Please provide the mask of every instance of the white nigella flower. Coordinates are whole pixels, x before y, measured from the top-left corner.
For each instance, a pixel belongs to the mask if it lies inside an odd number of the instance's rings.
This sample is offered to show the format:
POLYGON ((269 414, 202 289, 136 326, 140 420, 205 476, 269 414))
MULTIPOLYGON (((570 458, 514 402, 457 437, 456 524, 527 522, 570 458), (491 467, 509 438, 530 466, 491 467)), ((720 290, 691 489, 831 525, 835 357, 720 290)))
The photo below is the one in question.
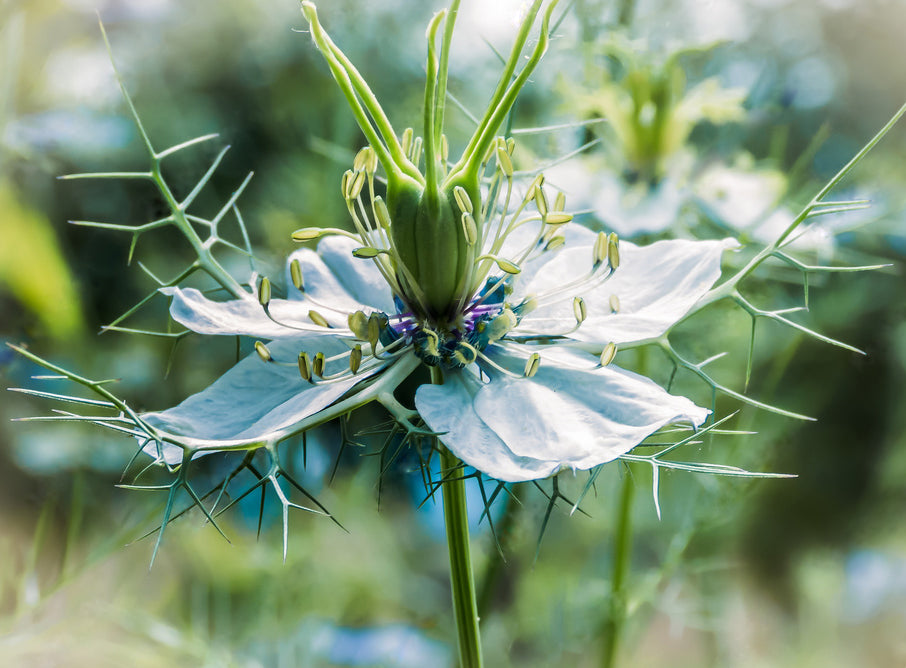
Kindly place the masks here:
MULTIPOLYGON (((728 242, 666 241, 644 248, 618 242, 616 235, 571 228, 562 193, 550 199, 540 176, 520 195, 515 190, 512 160, 514 142, 493 136, 545 48, 552 4, 544 15, 540 37, 522 72, 514 73, 540 1, 529 12, 488 111, 458 163, 450 164, 441 128, 447 51, 452 24, 440 12, 430 26, 425 134, 419 139, 408 129, 399 140, 361 76, 325 34, 311 3, 302 3, 314 37, 369 140, 343 178, 342 188, 356 231, 308 228, 293 234, 298 241, 321 239, 316 251, 302 248, 288 259, 286 299, 271 298, 271 282, 264 278, 256 295, 217 303, 194 289, 169 288, 172 318, 198 333, 254 336, 257 350, 205 390, 170 410, 143 416, 151 426, 203 451, 272 443, 376 399, 405 426, 414 430, 416 417, 465 463, 500 481, 523 481, 547 477, 563 469, 587 469, 621 456, 664 425, 676 422, 700 425, 709 413, 683 397, 671 395, 647 378, 609 365, 618 346, 659 337, 685 316, 720 276, 720 257, 728 242), (432 381, 417 388, 414 412, 400 405, 392 391, 422 364, 430 368, 432 381), (439 68, 433 44, 441 24, 446 26, 439 68)), ((182 453, 165 448, 158 454, 174 462, 182 453)))

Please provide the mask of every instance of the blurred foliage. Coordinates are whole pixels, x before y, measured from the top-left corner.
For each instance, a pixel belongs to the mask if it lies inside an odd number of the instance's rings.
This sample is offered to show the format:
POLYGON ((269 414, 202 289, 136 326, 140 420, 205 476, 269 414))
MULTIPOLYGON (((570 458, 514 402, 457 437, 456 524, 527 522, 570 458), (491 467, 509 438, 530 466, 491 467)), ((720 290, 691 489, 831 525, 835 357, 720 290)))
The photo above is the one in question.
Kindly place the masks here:
MULTIPOLYGON (((765 323, 758 326, 750 395, 819 418, 802 424, 744 407, 733 427, 758 434, 708 438, 687 456, 797 474, 796 480, 755 482, 663 474, 660 522, 649 500, 650 470, 613 465, 577 514, 562 502, 554 509, 536 558, 537 540, 549 501, 531 485, 497 499, 493 516, 507 564, 501 564, 486 519, 474 536, 488 666, 598 665, 601 611, 608 594, 619 479, 630 474, 637 483, 625 666, 899 666, 906 658, 902 635, 906 605, 906 425, 901 408, 906 372, 906 302, 901 274, 906 245, 902 181, 906 131, 898 127, 844 186, 873 199, 872 222, 833 237, 834 258, 846 262, 891 262, 884 272, 829 277, 812 285, 807 323, 868 352, 864 357, 817 344, 765 323)), ((128 184, 57 181, 62 173, 139 167, 142 153, 124 112, 96 24, 97 3, 122 71, 151 134, 162 146, 214 131, 232 148, 200 205, 216 206, 254 169, 255 175, 240 203, 261 262, 280 267, 296 227, 347 224, 338 180, 363 141, 306 34, 295 2, 0 0, 0 338, 23 344, 95 377, 121 377, 123 393, 138 407, 166 407, 204 386, 235 360, 235 344, 190 337, 178 342, 109 333, 88 341, 79 332, 106 325, 155 286, 137 266, 127 267, 128 241, 111 234, 67 226, 65 219, 145 222, 161 213, 155 192, 128 184)), ((169 533, 159 560, 148 574, 151 540, 122 547, 152 528, 163 499, 114 488, 132 453, 131 443, 80 430, 9 424, 9 418, 35 413, 35 404, 12 394, 0 406, 0 663, 11 666, 292 666, 438 665, 451 657, 446 556, 438 510, 425 494, 404 458, 385 478, 378 507, 379 467, 369 445, 340 449, 336 433, 309 445, 304 471, 300 445, 292 446, 299 473, 349 530, 301 513, 291 518, 289 559, 282 565, 279 523, 266 505, 260 540, 256 540, 259 499, 250 497, 224 518, 231 545, 191 512, 169 533)), ((747 92, 744 117, 727 124, 702 123, 675 134, 703 167, 745 163, 791 176, 785 203, 794 209, 849 158, 904 100, 906 81, 899 54, 906 7, 882 1, 653 0, 630 3, 577 0, 514 118, 515 129, 577 120, 586 109, 561 92, 607 83, 617 96, 620 84, 608 47, 621 5, 632 9, 624 37, 648 45, 635 58, 726 41, 681 62, 686 91, 706 80, 747 92)), ((323 19, 396 117, 419 123, 425 24, 440 3, 335 1, 322 7, 323 19)), ((480 108, 497 68, 493 48, 505 50, 517 2, 464 2, 449 88, 465 108, 480 108)), ((750 323, 745 314, 721 306, 682 326, 681 350, 700 359, 726 349, 712 369, 722 383, 742 388, 750 323)), ((519 168, 532 169, 619 127, 575 128, 520 139, 519 168)), ((795 306, 803 293, 797 275, 778 264, 751 295, 760 305, 795 306)), ((143 238, 135 257, 165 277, 185 262, 178 237, 143 238)), ((168 177, 188 190, 220 149, 212 144, 169 166, 168 177)), ((28 386, 36 369, 0 350, 0 375, 7 386, 28 386)), ((700 210, 679 211, 682 231, 714 229, 700 210)), ((468 136, 469 115, 451 112, 451 143, 468 136)), ((707 405, 708 389, 681 375, 677 387, 707 405)), ((668 362, 652 355, 645 363, 659 383, 670 379, 668 362)), ((167 305, 161 297, 143 317, 159 326, 167 305)), ((573 499, 586 482, 564 478, 560 492, 573 499)), ((723 397, 716 405, 721 416, 740 407, 723 397)))

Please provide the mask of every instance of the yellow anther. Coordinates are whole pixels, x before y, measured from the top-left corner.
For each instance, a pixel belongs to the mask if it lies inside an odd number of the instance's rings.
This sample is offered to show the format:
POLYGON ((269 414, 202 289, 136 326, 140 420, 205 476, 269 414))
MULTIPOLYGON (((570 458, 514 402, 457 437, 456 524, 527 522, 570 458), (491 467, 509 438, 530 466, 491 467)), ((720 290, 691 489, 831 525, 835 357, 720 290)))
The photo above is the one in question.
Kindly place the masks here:
POLYGON ((370 146, 365 146, 355 156, 353 164, 353 170, 356 172, 367 171, 367 167, 370 162, 371 156, 374 152, 370 146))
POLYGON ((346 200, 354 200, 358 198, 366 182, 366 174, 363 172, 357 172, 354 176, 349 178, 347 182, 348 189, 345 195, 346 200))
POLYGON ((308 354, 305 352, 300 352, 298 355, 298 365, 301 377, 307 381, 311 381, 312 376, 311 361, 308 354))
POLYGON ((616 294, 612 294, 609 299, 609 303, 610 307, 612 313, 618 313, 620 310, 620 300, 616 294))
POLYGON ((342 176, 341 181, 341 194, 345 200, 349 198, 347 194, 351 179, 353 178, 355 173, 351 170, 346 170, 342 176))
POLYGON ((291 236, 294 241, 303 242, 311 241, 319 238, 326 233, 323 228, 315 227, 309 227, 307 228, 302 228, 293 232, 291 236))
POLYGON ((361 340, 368 340, 368 331, 369 333, 368 319, 364 312, 359 310, 349 314, 347 320, 349 328, 355 337, 361 340))
POLYGON ((441 143, 440 147, 441 157, 444 162, 448 162, 449 154, 449 143, 446 135, 442 133, 441 138, 441 143))
POLYGON ((609 245, 607 233, 599 232, 593 246, 593 268, 597 269, 604 260, 608 258, 608 251, 609 245))
POLYGON ((578 324, 582 324, 587 318, 587 307, 585 301, 582 297, 578 296, 574 298, 573 303, 574 316, 578 324))
POLYGON ((391 218, 386 204, 380 196, 375 197, 373 202, 378 224, 385 229, 390 229, 391 225, 391 218))
POLYGON ((512 156, 514 152, 516 147, 516 143, 514 137, 508 137, 505 144, 506 148, 508 154, 512 156))
POLYGON ((350 371, 354 374, 356 374, 360 367, 362 360, 363 353, 362 352, 362 347, 360 344, 356 344, 350 353, 349 363, 350 371))
POLYGON ((527 379, 533 377, 537 372, 540 366, 540 357, 539 353, 533 353, 526 362, 524 371, 524 375, 527 379))
POLYGON ((376 257, 381 254, 386 254, 390 252, 385 249, 379 249, 371 247, 361 247, 353 250, 352 255, 357 258, 366 259, 370 259, 376 257))
POLYGON ((548 212, 548 204, 546 196, 544 193, 542 185, 539 184, 534 187, 534 196, 533 196, 537 210, 543 218, 547 216, 548 212))
POLYGON ((268 306, 271 299, 271 283, 267 277, 262 277, 258 287, 258 299, 260 304, 265 307, 268 306))
POLYGON ((460 209, 461 213, 473 214, 473 206, 466 190, 461 186, 455 186, 453 192, 455 200, 460 209))
POLYGON ((464 212, 461 217, 461 221, 464 235, 467 244, 471 246, 476 243, 478 234, 477 225, 473 217, 470 213, 464 212))
POLYGON ((502 338, 514 328, 519 323, 515 314, 510 308, 504 308, 502 312, 488 323, 485 331, 487 335, 489 342, 493 342, 502 338))
POLYGON ((574 217, 570 214, 554 211, 553 212, 549 212, 544 216, 543 220, 545 224, 553 226, 562 225, 570 222, 574 217))
POLYGON ((312 373, 320 378, 323 378, 325 370, 325 356, 323 352, 318 352, 315 357, 312 363, 312 373))
POLYGON ((611 342, 606 345, 602 352, 600 356, 600 366, 608 366, 613 360, 617 352, 617 346, 611 342))
POLYGON ((367 339, 372 349, 372 355, 376 354, 377 348, 379 342, 381 326, 380 319, 376 313, 372 313, 368 318, 367 325, 367 339))
POLYGON ((547 242, 545 246, 545 250, 548 251, 553 250, 561 246, 565 243, 565 237, 561 235, 557 235, 550 238, 547 242))
POLYGON ((608 239, 607 256, 608 262, 612 269, 617 269, 620 265, 619 239, 616 233, 611 233, 608 239))
POLYGON ((264 343, 260 341, 256 341, 254 345, 255 345, 255 349, 260 358, 265 362, 272 362, 272 357, 270 351, 264 343))
POLYGON ((565 193, 562 191, 558 191, 555 199, 553 207, 553 211, 557 212, 561 212, 565 210, 565 193))
POLYGON ((290 264, 290 274, 293 285, 300 291, 304 291, 304 280, 301 265, 298 259, 293 259, 290 264))
POLYGON ((461 364, 466 365, 474 363, 478 356, 478 350, 468 342, 460 341, 457 345, 453 352, 454 359, 461 364))
POLYGON ((512 177, 514 169, 509 153, 507 153, 506 148, 498 145, 496 152, 496 155, 498 166, 507 178, 512 177))
POLYGON ((330 326, 324 317, 318 312, 314 310, 309 310, 308 315, 309 319, 315 324, 322 327, 329 328, 330 326))
POLYGON ((425 334, 427 338, 426 347, 429 355, 436 357, 440 355, 438 344, 439 344, 439 337, 435 331, 423 326, 422 330, 425 334))

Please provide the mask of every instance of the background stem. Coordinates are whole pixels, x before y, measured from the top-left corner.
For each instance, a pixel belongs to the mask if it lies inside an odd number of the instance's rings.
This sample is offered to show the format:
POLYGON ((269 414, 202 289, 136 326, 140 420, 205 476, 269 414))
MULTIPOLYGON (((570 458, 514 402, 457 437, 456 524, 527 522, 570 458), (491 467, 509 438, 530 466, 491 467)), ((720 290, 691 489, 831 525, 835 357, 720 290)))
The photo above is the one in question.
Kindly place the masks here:
POLYGON ((618 509, 611 583, 611 590, 602 630, 602 635, 604 644, 601 665, 605 668, 614 668, 616 657, 627 614, 627 597, 626 578, 631 560, 632 542, 632 510, 635 488, 631 474, 627 466, 622 482, 618 509))

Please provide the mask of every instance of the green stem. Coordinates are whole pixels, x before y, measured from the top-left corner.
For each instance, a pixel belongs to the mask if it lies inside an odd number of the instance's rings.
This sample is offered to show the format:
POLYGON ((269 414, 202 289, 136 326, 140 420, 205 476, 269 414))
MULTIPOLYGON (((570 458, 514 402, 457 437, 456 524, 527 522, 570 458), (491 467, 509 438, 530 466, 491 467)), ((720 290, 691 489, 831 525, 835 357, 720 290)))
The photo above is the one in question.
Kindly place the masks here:
POLYGON ((609 604, 602 629, 604 647, 601 665, 605 668, 613 668, 616 664, 616 657, 627 614, 627 598, 626 578, 631 560, 632 542, 632 509, 635 487, 628 466, 623 477, 619 505, 617 511, 617 521, 609 604))
MULTIPOLYGON (((465 482, 460 473, 461 463, 456 456, 441 445, 441 462, 442 474, 450 478, 443 481, 443 505, 450 565, 450 574, 454 611, 458 637, 460 664, 461 668, 481 668, 482 664, 480 636, 475 587, 472 572, 466 499, 465 482)), ((431 371, 432 383, 443 384, 443 375, 439 368, 433 367, 431 371)))

